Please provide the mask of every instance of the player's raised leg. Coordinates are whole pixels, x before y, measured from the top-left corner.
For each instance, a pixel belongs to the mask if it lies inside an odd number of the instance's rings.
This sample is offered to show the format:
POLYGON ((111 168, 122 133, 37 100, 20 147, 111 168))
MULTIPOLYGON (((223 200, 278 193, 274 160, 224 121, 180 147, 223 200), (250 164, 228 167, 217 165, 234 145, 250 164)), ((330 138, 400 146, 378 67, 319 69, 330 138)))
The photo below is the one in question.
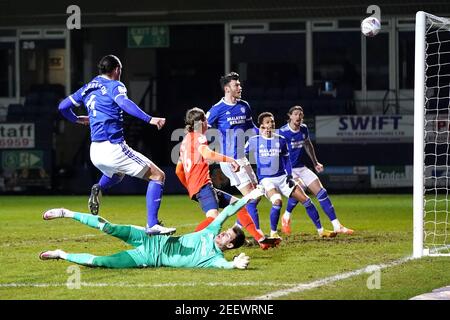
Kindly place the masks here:
POLYGON ((91 193, 88 202, 88 206, 91 214, 97 215, 99 213, 100 205, 100 198, 105 190, 106 190, 119 183, 123 180, 124 174, 120 174, 116 173, 109 177, 107 175, 103 174, 98 183, 94 184, 91 188, 91 193))

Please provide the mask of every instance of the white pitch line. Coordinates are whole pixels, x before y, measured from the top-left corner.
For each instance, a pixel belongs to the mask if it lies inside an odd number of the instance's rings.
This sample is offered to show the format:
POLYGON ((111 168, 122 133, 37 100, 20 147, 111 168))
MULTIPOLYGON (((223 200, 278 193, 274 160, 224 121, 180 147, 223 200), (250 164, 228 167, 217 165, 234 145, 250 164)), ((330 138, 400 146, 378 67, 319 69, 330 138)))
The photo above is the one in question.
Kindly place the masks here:
MULTIPOLYGON (((80 282, 81 287, 119 287, 142 288, 167 287, 185 287, 208 286, 226 286, 230 287, 253 286, 272 286, 276 287, 280 286, 289 287, 295 286, 295 284, 279 283, 273 282, 269 283, 263 282, 239 282, 235 283, 231 282, 216 282, 198 283, 194 282, 180 283, 139 283, 137 284, 121 282, 119 283, 98 283, 80 282)), ((68 285, 65 283, 1 283, 0 288, 10 288, 33 287, 64 287, 68 285)), ((73 282, 69 284, 73 286, 73 282)))
POLYGON ((290 294, 310 290, 339 281, 363 274, 368 273, 373 273, 374 271, 400 265, 414 258, 410 256, 389 263, 376 265, 370 265, 363 268, 348 272, 332 276, 307 283, 302 283, 298 284, 291 288, 276 291, 265 294, 260 296, 248 298, 251 300, 270 300, 275 298, 279 298, 290 294))

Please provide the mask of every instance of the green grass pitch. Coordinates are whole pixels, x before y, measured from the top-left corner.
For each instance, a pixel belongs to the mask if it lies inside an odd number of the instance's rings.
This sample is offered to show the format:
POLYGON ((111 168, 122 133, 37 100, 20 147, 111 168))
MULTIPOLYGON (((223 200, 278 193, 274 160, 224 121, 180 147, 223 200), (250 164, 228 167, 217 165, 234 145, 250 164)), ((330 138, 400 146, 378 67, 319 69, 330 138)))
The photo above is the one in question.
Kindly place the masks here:
MULTIPOLYGON (((313 226, 302 207, 298 206, 293 214, 293 235, 286 237, 279 248, 263 251, 257 247, 245 247, 227 252, 225 256, 230 259, 241 250, 251 257, 249 270, 189 269, 159 268, 117 270, 80 267, 81 289, 69 289, 66 284, 72 275, 71 263, 64 261, 40 261, 37 256, 41 251, 60 248, 68 252, 86 252, 100 255, 113 253, 129 248, 126 244, 70 219, 43 221, 41 215, 48 208, 65 207, 75 211, 87 212, 87 197, 73 196, 1 196, 0 201, 0 299, 162 299, 166 300, 187 299, 225 299, 240 300, 251 299, 276 291, 288 289, 303 284, 377 264, 392 262, 410 255, 412 251, 412 195, 331 195, 339 220, 347 226, 356 230, 353 236, 341 235, 334 239, 319 239, 313 226)), ((450 284, 450 257, 413 260, 381 271, 379 289, 368 289, 367 282, 370 274, 364 274, 326 284, 313 289, 296 292, 282 296, 281 299, 406 299, 450 284)), ((176 226, 178 235, 191 232, 203 216, 197 203, 189 200, 187 196, 164 196, 159 216, 167 226, 176 226)), ((115 223, 143 225, 146 219, 145 196, 109 196, 102 197, 101 216, 115 223)), ((259 208, 262 230, 269 232, 269 202, 263 198, 259 208)), ((331 229, 331 224, 316 202, 324 226, 331 229)), ((231 226, 235 219, 226 222, 225 227, 231 226)))

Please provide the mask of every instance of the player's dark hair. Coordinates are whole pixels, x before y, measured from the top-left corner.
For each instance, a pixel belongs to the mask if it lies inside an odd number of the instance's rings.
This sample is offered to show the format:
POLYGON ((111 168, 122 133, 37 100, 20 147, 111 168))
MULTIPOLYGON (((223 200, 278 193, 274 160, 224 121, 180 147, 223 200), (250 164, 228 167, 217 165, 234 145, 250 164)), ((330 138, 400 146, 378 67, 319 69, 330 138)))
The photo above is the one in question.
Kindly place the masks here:
POLYGON ((239 248, 240 247, 244 244, 245 240, 245 235, 241 228, 238 226, 235 226, 231 229, 235 232, 236 236, 237 237, 230 242, 233 244, 233 249, 239 248))
POLYGON ((290 114, 291 116, 293 112, 297 110, 303 112, 303 108, 301 106, 297 105, 292 107, 291 107, 288 112, 288 117, 290 114))
POLYGON ((185 119, 185 125, 186 123, 185 129, 189 132, 193 132, 195 128, 194 127, 196 122, 200 121, 204 121, 206 118, 204 111, 200 108, 194 107, 195 108, 190 109, 186 112, 185 119))
POLYGON ((239 80, 239 74, 235 72, 231 72, 225 75, 220 78, 220 84, 223 91, 224 89, 224 87, 233 80, 239 80))
POLYGON ((261 127, 262 121, 263 123, 264 118, 269 117, 273 117, 274 119, 274 115, 270 112, 265 112, 261 113, 258 117, 258 123, 261 127))
POLYGON ((294 111, 299 111, 304 112, 302 107, 298 105, 291 107, 288 112, 287 114, 288 118, 287 120, 289 123, 290 118, 290 114, 291 116, 294 111))
POLYGON ((112 55, 106 55, 101 59, 97 66, 100 74, 109 74, 114 71, 114 69, 122 65, 120 61, 116 56, 112 55))

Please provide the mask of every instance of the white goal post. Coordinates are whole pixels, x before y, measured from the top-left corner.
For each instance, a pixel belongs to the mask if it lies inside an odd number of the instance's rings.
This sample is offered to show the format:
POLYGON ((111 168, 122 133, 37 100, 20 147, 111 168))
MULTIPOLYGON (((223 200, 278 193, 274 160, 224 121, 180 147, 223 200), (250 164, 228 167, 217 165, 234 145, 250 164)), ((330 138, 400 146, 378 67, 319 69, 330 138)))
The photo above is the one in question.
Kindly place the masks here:
POLYGON ((443 255, 450 256, 450 222, 449 218, 450 204, 450 85, 450 20, 419 11, 416 15, 415 54, 414 120, 414 168, 413 191, 413 257, 419 258, 425 255, 439 256, 443 255))

